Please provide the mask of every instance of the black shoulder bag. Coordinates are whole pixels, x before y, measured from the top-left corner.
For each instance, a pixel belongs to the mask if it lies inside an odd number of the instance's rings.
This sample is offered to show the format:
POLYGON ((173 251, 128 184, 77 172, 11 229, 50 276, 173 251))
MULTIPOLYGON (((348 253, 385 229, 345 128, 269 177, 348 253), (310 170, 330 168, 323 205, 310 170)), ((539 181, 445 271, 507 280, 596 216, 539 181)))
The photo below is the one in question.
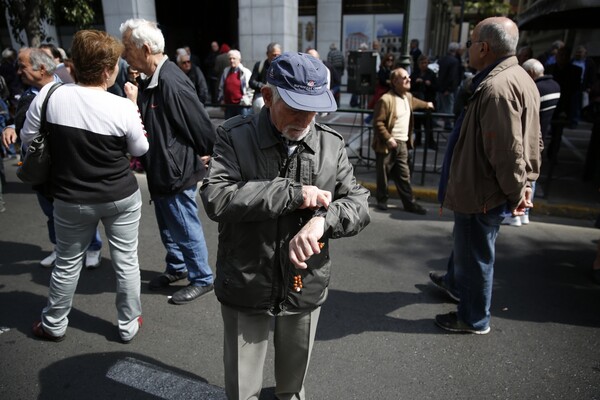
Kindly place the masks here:
POLYGON ((42 105, 41 112, 41 117, 39 133, 33 140, 27 149, 23 160, 17 169, 16 174, 21 181, 34 185, 39 185, 48 182, 50 176, 51 162, 49 144, 49 133, 46 127, 46 110, 48 101, 52 93, 63 83, 55 83, 50 89, 47 94, 42 105))

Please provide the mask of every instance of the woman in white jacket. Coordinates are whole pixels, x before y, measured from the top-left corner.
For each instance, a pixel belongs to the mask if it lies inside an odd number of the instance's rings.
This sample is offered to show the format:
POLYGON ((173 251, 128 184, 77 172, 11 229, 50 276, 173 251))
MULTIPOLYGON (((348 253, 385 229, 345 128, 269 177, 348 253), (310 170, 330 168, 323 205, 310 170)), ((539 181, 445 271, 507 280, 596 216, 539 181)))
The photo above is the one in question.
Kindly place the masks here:
POLYGON ((251 107, 254 91, 249 85, 252 74, 250 70, 242 65, 241 60, 241 53, 237 50, 230 50, 228 53, 230 66, 225 69, 220 79, 218 101, 225 106, 225 120, 238 115, 247 115, 251 113, 251 107))

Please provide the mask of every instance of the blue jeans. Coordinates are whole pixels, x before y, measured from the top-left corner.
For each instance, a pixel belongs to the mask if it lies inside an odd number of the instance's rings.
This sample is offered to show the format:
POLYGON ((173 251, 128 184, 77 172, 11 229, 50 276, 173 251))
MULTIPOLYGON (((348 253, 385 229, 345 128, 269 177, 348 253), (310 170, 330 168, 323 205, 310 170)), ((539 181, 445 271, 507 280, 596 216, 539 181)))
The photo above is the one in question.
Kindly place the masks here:
POLYGON ((474 214, 466 214, 454 212, 455 223, 453 232, 454 242, 453 251, 450 257, 447 274, 445 279, 451 291, 461 297, 458 306, 458 316, 460 320, 475 329, 484 329, 489 326, 493 279, 493 272, 495 256, 495 244, 505 206, 501 205, 484 213, 474 214))
MULTIPOLYGON (((47 225, 49 237, 50 242, 56 245, 56 237, 54 221, 54 198, 45 196, 38 192, 36 192, 39 204, 44 214, 47 218, 47 225)), ((95 233, 87 250, 93 251, 97 251, 101 250, 103 244, 101 238, 98 228, 95 233)))
POLYGON ((174 273, 188 271, 188 280, 195 286, 206 286, 213 283, 213 274, 208 262, 208 253, 201 222, 198 216, 198 208, 196 200, 197 187, 195 185, 179 193, 168 196, 156 197, 152 198, 155 208, 155 212, 162 242, 167 250, 166 260, 166 273, 174 273))

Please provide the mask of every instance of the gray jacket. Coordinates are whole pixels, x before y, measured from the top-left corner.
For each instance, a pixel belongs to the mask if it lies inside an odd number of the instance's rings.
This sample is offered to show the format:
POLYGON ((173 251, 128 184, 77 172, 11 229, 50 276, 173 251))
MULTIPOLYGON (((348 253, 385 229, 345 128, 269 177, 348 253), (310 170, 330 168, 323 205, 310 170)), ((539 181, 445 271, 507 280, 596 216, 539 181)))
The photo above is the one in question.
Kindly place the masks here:
POLYGON ((352 167, 348 160, 342 137, 330 128, 314 123, 310 132, 289 158, 286 147, 270 121, 269 109, 263 108, 259 115, 251 117, 234 117, 219 127, 209 174, 202 184, 201 195, 208 216, 219 223, 219 238, 215 292, 220 302, 243 311, 272 313, 305 311, 315 309, 325 301, 330 277, 329 239, 355 235, 369 223, 368 202, 369 191, 356 183, 352 167), (307 262, 308 270, 296 269, 289 259, 288 244, 305 223, 313 217, 314 211, 297 209, 303 202, 302 185, 313 185, 332 193, 333 198, 326 215, 326 232, 321 241, 325 244, 320 254, 312 256, 307 262), (294 275, 302 275, 304 289, 300 292, 293 291, 294 275))

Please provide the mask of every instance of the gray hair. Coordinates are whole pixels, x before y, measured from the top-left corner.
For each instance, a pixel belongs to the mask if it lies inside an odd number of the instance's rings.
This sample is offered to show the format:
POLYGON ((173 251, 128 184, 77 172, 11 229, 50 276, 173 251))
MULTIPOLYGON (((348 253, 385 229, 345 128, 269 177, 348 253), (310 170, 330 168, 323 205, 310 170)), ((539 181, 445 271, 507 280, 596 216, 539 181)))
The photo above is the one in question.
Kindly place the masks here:
POLYGON ((176 63, 180 63, 181 62, 183 57, 188 56, 189 58, 189 55, 185 49, 186 48, 178 48, 176 51, 176 63))
POLYGON ((265 86, 266 87, 271 89, 272 97, 272 104, 274 104, 281 100, 281 96, 279 93, 278 87, 270 83, 266 83, 265 86))
POLYGON ((30 48, 29 58, 30 60, 31 66, 34 71, 39 71, 42 65, 49 74, 53 74, 55 72, 57 64, 53 57, 51 56, 43 50, 38 48, 30 48))
POLYGON ((241 52, 239 50, 233 49, 228 52, 228 56, 230 57, 234 57, 241 61, 241 52))
POLYGON ((275 42, 271 42, 273 43, 269 43, 267 47, 267 53, 271 53, 274 49, 278 49, 283 52, 282 47, 279 43, 275 42))
POLYGON ((450 42, 448 48, 448 52, 456 52, 460 47, 459 43, 455 42, 450 42))
POLYGON ((5 48, 2 52, 1 56, 2 56, 3 59, 10 59, 16 57, 16 53, 14 49, 10 48, 5 48))
POLYGON ((159 54, 164 52, 165 41, 162 32, 158 27, 158 23, 142 19, 129 19, 120 25, 120 29, 121 35, 128 31, 131 31, 131 39, 137 48, 142 48, 144 45, 148 45, 152 54, 159 54))
POLYGON ((504 23, 496 21, 488 21, 480 26, 479 35, 479 40, 483 42, 487 42, 491 50, 496 56, 501 57, 515 55, 519 38, 518 29, 515 36, 511 34, 504 23))
POLYGON ((526 71, 535 78, 539 77, 544 75, 544 67, 542 63, 536 59, 532 58, 533 59, 526 60, 522 65, 523 69, 526 71))

